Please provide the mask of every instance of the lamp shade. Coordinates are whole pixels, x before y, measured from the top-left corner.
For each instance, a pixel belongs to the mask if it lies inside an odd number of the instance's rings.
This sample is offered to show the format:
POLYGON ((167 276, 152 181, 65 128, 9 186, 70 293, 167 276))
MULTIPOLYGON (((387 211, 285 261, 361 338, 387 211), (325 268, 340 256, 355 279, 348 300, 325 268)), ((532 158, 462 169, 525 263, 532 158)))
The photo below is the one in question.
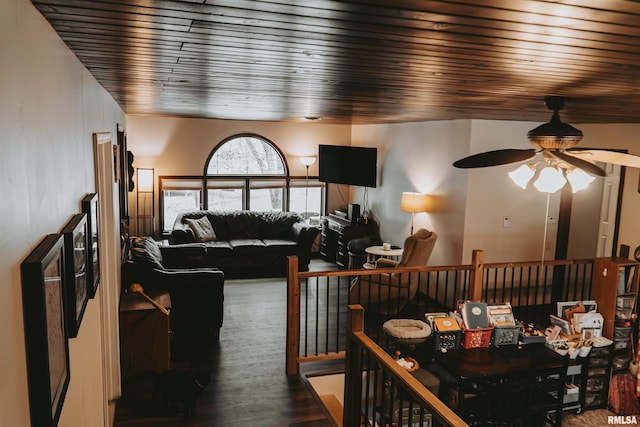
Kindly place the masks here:
POLYGON ((149 169, 137 168, 138 186, 138 192, 152 192, 154 187, 153 180, 154 182, 154 169, 149 169))
POLYGON ((566 176, 572 188, 573 193, 579 191, 588 187, 590 183, 594 181, 595 177, 588 174, 581 169, 574 169, 568 172, 566 176))
POLYGON ((401 200, 401 210, 405 212, 410 212, 414 213, 423 212, 428 212, 431 207, 431 199, 428 194, 413 192, 403 192, 401 200))
POLYGON ((535 173, 535 167, 529 164, 523 164, 515 170, 508 173, 508 175, 513 181, 517 185, 523 189, 526 189, 528 183, 533 177, 535 173))
POLYGON ((316 157, 300 157, 300 162, 305 166, 310 166, 314 164, 316 160, 316 157))
POLYGON ((567 181, 562 172, 558 167, 548 166, 541 170, 539 177, 533 184, 536 189, 541 192, 554 193, 560 189, 565 185, 567 181))

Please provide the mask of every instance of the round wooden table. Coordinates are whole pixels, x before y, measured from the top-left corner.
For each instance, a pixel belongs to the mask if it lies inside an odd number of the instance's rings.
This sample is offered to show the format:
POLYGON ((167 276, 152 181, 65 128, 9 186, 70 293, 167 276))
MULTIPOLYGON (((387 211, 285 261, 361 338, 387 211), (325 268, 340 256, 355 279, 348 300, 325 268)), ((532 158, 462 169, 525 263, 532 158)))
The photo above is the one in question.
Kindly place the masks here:
POLYGON ((368 260, 364 265, 363 263, 363 268, 368 269, 373 269, 374 267, 375 260, 380 257, 397 259, 397 258, 402 256, 403 250, 404 249, 400 248, 386 250, 380 245, 375 246, 370 246, 365 249, 365 251, 368 255, 368 260))

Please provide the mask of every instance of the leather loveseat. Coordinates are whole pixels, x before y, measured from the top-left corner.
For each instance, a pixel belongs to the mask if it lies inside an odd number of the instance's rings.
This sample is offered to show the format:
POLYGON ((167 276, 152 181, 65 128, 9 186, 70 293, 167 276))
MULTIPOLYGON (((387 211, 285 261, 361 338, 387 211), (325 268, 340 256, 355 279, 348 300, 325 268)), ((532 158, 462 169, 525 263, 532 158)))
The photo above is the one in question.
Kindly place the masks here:
POLYGON ((225 279, 224 273, 218 269, 208 267, 207 253, 204 245, 174 246, 160 246, 152 237, 133 237, 126 246, 122 266, 122 285, 125 292, 135 283, 142 285, 144 291, 157 290, 169 291, 171 302, 171 326, 176 339, 203 338, 210 337, 217 340, 223 321, 224 283, 225 279))
POLYGON ((289 212, 221 211, 192 211, 179 214, 176 219, 172 231, 173 243, 185 246, 193 244, 206 246, 210 267, 216 267, 225 272, 226 277, 285 276, 287 268, 287 257, 293 255, 298 257, 298 271, 308 271, 313 242, 319 234, 319 229, 306 223, 298 214, 289 212))

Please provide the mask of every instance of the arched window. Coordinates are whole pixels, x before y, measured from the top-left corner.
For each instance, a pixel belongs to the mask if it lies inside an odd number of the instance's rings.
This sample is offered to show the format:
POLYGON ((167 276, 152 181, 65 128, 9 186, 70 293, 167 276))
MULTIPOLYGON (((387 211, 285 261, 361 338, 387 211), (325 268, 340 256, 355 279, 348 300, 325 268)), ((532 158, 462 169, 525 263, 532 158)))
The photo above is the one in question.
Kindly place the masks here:
POLYGON ((235 210, 280 211, 288 210, 287 192, 289 180, 287 164, 283 155, 273 143, 265 138, 254 134, 241 134, 227 138, 215 147, 205 164, 204 181, 206 190, 205 197, 205 210, 235 210))
POLYGON ((225 139, 215 146, 206 160, 201 175, 181 176, 159 176, 160 186, 161 228, 164 235, 168 235, 178 213, 195 209, 216 210, 290 211, 297 212, 307 219, 322 215, 326 190, 326 185, 313 177, 290 175, 286 158, 275 144, 262 136, 254 134, 238 134, 225 139))
POLYGON ((230 137, 219 144, 212 152, 205 166, 205 175, 286 175, 287 170, 285 160, 273 143, 259 136, 246 134, 230 137))

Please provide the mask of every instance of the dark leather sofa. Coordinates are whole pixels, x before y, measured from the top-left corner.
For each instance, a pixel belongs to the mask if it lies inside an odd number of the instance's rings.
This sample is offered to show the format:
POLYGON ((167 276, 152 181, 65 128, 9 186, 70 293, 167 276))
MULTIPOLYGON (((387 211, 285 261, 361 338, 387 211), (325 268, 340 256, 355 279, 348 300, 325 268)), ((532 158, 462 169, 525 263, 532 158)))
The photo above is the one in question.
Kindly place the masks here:
POLYGON ((207 251, 204 245, 172 246, 160 246, 152 237, 133 237, 126 246, 122 266, 122 285, 125 293, 134 282, 143 286, 145 292, 151 290, 168 290, 171 298, 171 326, 175 339, 184 339, 209 337, 219 339, 219 331, 223 323, 223 309, 225 276, 221 270, 208 267, 207 251))
POLYGON ((298 271, 308 271, 313 243, 319 233, 319 229, 306 223, 298 214, 289 212, 220 211, 194 211, 178 214, 172 230, 173 243, 186 247, 190 245, 205 245, 207 250, 209 266, 219 268, 225 272, 226 277, 249 277, 282 276, 286 275, 287 257, 293 255, 298 257, 298 271), (201 243, 197 241, 193 228, 187 222, 200 219, 207 216, 215 234, 215 239, 201 243))

